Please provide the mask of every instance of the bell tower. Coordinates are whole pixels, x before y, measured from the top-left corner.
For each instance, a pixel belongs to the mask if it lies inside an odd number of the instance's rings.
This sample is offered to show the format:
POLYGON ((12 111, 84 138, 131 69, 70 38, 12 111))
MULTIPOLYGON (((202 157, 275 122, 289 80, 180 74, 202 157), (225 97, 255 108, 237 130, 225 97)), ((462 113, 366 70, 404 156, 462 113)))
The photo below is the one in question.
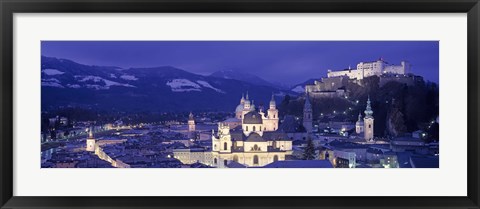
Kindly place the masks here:
POLYGON ((271 100, 269 104, 269 108, 267 112, 268 112, 268 117, 266 121, 268 121, 268 131, 276 131, 278 128, 279 118, 278 113, 278 109, 276 109, 276 104, 275 99, 273 93, 272 96, 271 100))
POLYGON ((363 132, 364 124, 361 117, 362 116, 361 113, 359 113, 357 122, 356 123, 356 133, 359 134, 363 132))
POLYGON ((369 141, 373 140, 374 122, 373 114, 373 110, 371 108, 371 102, 369 97, 368 97, 366 109, 364 112, 365 113, 364 122, 364 139, 368 141, 369 141))
POLYGON ((303 113, 303 125, 305 128, 307 132, 307 133, 311 133, 313 128, 313 122, 312 113, 313 113, 311 104, 310 103, 308 95, 307 95, 305 99, 305 103, 303 113))
POLYGON ((195 130, 195 123, 193 114, 190 111, 188 122, 188 131, 190 132, 194 132, 195 130))
POLYGON ((95 145, 96 141, 93 134, 93 126, 89 128, 89 131, 88 136, 86 142, 86 151, 93 152, 95 151, 95 145))

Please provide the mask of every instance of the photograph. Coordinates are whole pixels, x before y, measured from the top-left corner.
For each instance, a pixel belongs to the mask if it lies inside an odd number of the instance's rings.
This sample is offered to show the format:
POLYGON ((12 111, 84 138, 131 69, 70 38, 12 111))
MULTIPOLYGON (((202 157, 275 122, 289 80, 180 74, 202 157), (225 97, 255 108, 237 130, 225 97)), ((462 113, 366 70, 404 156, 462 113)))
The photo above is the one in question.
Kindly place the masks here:
POLYGON ((184 40, 121 41, 43 40, 41 44, 41 70, 41 89, 41 102, 40 165, 41 169, 56 168, 296 168, 420 168, 439 169, 440 147, 439 117, 439 41, 402 41, 258 40, 230 40, 226 41, 184 40))

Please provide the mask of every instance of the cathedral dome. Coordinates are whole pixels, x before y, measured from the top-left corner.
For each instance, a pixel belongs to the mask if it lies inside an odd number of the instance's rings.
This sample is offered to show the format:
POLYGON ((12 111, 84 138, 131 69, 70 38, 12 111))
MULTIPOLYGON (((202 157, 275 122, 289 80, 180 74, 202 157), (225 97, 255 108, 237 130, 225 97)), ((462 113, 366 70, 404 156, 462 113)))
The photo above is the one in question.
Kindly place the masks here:
POLYGON ((242 112, 244 109, 244 105, 243 104, 239 104, 236 108, 235 112, 238 113, 238 112, 242 112))
POLYGON ((246 114, 245 115, 243 121, 244 124, 263 124, 262 116, 257 112, 256 111, 252 111, 246 114))
POLYGON ((247 137, 246 141, 251 142, 264 142, 265 140, 257 133, 254 132, 252 133, 247 137))

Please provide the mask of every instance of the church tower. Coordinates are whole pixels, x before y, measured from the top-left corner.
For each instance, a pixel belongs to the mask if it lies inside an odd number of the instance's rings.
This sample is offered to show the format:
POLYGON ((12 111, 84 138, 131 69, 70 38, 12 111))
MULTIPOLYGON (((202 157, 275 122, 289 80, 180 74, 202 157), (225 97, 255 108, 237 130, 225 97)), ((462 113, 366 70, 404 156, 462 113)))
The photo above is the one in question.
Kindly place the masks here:
POLYGON ((240 99, 240 104, 236 107, 235 111, 236 117, 237 119, 241 120, 243 116, 244 107, 245 103, 245 98, 243 94, 242 93, 241 101, 240 99))
POLYGON ((374 140, 373 139, 374 121, 373 115, 373 111, 371 108, 371 102, 369 97, 368 97, 366 110, 364 111, 365 115, 364 120, 364 139, 368 141, 374 140))
POLYGON ((363 132, 364 124, 361 117, 362 117, 361 113, 359 113, 357 122, 356 123, 356 133, 359 134, 363 132))
POLYGON ((95 145, 96 141, 93 135, 93 126, 89 128, 89 131, 88 136, 86 142, 86 151, 93 152, 95 151, 95 145))
POLYGON ((242 119, 243 117, 246 113, 247 113, 251 111, 251 103, 249 99, 249 95, 247 91, 246 96, 244 102, 242 114, 242 119))
POLYGON ((275 99, 273 93, 272 96, 271 100, 269 104, 268 115, 268 123, 269 131, 276 131, 278 128, 279 119, 278 116, 278 109, 276 109, 276 104, 275 99))
POLYGON ((313 127, 312 121, 313 123, 312 112, 312 107, 310 103, 308 95, 307 94, 305 101, 305 103, 303 113, 303 125, 305 128, 307 132, 307 133, 311 133, 313 128, 312 125, 313 127))
POLYGON ((243 105, 245 104, 245 98, 243 93, 242 96, 242 97, 240 101, 240 104, 243 105))
POLYGON ((188 122, 188 131, 190 132, 194 132, 195 130, 195 123, 193 114, 190 111, 188 122))
POLYGON ((216 137, 215 134, 213 130, 212 131, 212 151, 226 153, 226 152, 230 153, 231 151, 232 145, 232 141, 230 133, 230 128, 229 126, 219 122, 218 127, 218 132, 216 137))

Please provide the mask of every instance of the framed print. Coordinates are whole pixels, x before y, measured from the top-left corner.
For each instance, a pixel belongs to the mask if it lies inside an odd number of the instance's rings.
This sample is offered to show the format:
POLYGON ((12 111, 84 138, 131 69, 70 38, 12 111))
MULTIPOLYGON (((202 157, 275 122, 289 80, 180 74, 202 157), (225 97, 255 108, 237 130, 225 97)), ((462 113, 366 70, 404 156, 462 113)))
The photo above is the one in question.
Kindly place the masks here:
POLYGON ((1 208, 140 208, 204 208, 208 207, 265 208, 372 208, 479 208, 478 105, 479 1, 350 1, 180 1, 42 1, 2 1, 1 74, 1 208))

